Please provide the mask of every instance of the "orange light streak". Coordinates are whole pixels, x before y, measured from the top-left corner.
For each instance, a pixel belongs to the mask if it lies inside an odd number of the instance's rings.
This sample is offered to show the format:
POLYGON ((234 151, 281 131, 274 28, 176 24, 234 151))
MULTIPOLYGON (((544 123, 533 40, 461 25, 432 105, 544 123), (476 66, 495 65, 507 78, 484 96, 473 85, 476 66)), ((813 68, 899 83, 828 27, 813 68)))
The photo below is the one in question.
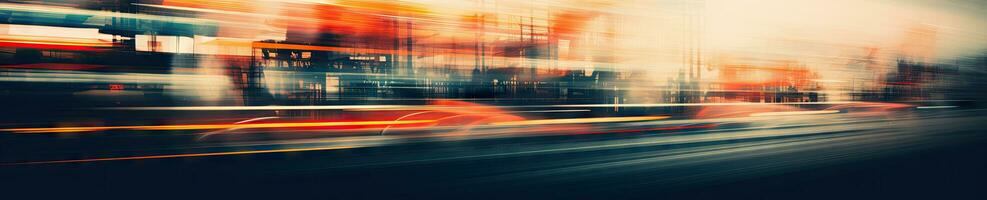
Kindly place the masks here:
POLYGON ((501 122, 491 123, 494 125, 540 125, 563 124, 593 123, 616 122, 643 121, 658 120, 669 118, 669 116, 638 116, 636 117, 610 117, 588 118, 555 119, 531 120, 517 121, 501 122))

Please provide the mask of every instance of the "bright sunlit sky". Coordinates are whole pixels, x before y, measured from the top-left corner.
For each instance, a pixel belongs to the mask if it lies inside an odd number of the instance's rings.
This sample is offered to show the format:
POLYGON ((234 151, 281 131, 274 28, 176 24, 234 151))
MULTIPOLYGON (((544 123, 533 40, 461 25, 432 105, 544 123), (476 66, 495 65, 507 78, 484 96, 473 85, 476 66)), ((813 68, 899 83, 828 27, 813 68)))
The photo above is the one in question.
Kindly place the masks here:
MULTIPOLYGON (((981 54, 987 47, 987 26, 985 10, 987 3, 972 1, 943 1, 893 0, 868 1, 850 0, 729 0, 684 1, 671 0, 642 0, 638 1, 623 1, 616 10, 623 15, 619 32, 621 36, 619 43, 624 52, 645 52, 651 56, 629 56, 624 64, 645 67, 658 74, 670 74, 681 69, 681 59, 685 41, 692 37, 698 37, 706 59, 734 57, 795 61, 819 70, 822 75, 832 77, 840 73, 848 58, 860 58, 867 54, 866 48, 877 48, 881 56, 876 59, 888 61, 894 60, 904 48, 930 49, 923 54, 931 62, 968 55, 981 54), (699 30, 690 29, 683 16, 699 12, 705 21, 699 30), (914 34, 923 30, 930 31, 934 34, 914 34)), ((752 63, 751 59, 737 59, 732 62, 752 63)))
POLYGON ((936 54, 942 57, 951 57, 982 49, 985 45, 984 27, 987 27, 982 18, 983 11, 963 8, 948 1, 868 1, 846 0, 803 0, 797 1, 775 0, 708 0, 707 4, 708 28, 707 32, 710 44, 718 48, 726 49, 748 47, 760 41, 744 38, 753 37, 762 39, 785 38, 797 38, 821 43, 889 47, 908 43, 903 35, 913 27, 928 26, 937 31, 936 43, 936 54))

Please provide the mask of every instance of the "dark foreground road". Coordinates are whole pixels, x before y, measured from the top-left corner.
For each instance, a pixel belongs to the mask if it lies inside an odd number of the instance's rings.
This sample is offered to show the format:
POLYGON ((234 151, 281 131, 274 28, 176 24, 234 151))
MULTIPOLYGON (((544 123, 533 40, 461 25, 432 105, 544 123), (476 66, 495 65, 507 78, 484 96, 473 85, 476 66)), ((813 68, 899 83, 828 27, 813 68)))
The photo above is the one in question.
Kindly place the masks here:
MULTIPOLYGON (((6 197, 67 197, 81 199, 108 197, 137 199, 150 198, 254 198, 287 199, 302 197, 330 199, 377 198, 421 199, 448 198, 464 199, 572 198, 724 199, 984 199, 987 183, 987 117, 978 116, 979 110, 911 111, 883 116, 858 118, 836 115, 790 118, 778 123, 753 122, 707 130, 581 135, 543 135, 527 137, 500 137, 421 141, 359 147, 308 151, 131 160, 9 165, 0 166, 0 181, 6 197)), ((19 153, 19 149, 6 148, 5 156, 19 153)))

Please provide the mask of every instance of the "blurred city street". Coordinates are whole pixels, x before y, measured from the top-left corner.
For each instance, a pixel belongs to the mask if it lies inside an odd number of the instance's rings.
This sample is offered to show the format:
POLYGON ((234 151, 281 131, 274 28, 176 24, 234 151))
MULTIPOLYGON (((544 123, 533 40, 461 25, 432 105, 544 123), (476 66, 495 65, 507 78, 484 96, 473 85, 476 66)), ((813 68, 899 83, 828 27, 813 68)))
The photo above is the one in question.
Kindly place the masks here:
MULTIPOLYGON (((985 144, 982 110, 952 110, 948 111, 907 111, 877 118, 845 116, 850 114, 811 115, 781 120, 750 117, 717 121, 717 128, 622 132, 586 134, 563 131, 548 131, 520 134, 515 131, 488 130, 466 136, 426 135, 411 134, 394 136, 351 136, 311 139, 283 139, 258 141, 196 143, 195 135, 176 133, 164 135, 141 134, 133 136, 88 136, 48 142, 37 138, 46 136, 4 136, 3 141, 5 162, 3 179, 24 189, 65 188, 66 192, 102 192, 125 195, 164 190, 206 194, 227 193, 232 196, 260 194, 280 196, 269 191, 290 191, 285 196, 303 195, 317 197, 354 198, 470 198, 477 195, 487 198, 515 198, 519 193, 531 197, 569 198, 638 197, 700 198, 736 197, 741 198, 886 198, 897 197, 958 198, 979 195, 983 176, 985 144), (10 161, 24 155, 31 155, 32 161, 10 161), (94 158, 70 159, 75 155, 101 155, 94 158), (921 154, 944 151, 949 154, 921 154)), ((631 122, 605 125, 618 127, 671 126, 678 123, 631 122)))
POLYGON ((0 0, 0 189, 3 199, 70 198, 247 198, 290 199, 309 197, 328 199, 984 199, 987 157, 987 3, 975 1, 845 0, 338 0, 0 0))

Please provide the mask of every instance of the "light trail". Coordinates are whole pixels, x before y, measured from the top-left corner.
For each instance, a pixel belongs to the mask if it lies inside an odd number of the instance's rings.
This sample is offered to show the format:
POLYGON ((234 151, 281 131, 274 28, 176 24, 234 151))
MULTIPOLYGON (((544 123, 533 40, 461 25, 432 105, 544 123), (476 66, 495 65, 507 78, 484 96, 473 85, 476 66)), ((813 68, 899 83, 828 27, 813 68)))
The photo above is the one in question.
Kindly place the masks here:
POLYGON ((958 106, 920 106, 915 108, 920 109, 942 109, 951 108, 955 108, 958 106))
POLYGON ((242 151, 226 152, 201 153, 185 154, 173 154, 163 155, 143 156, 121 157, 93 158, 89 159, 58 160, 46 161, 21 162, 19 163, 5 163, 0 165, 18 165, 41 164, 75 163, 86 162, 112 161, 131 160, 158 159, 192 157, 217 156, 235 155, 256 154, 280 153, 310 151, 331 150, 357 148, 361 146, 336 146, 332 147, 301 148, 289 149, 265 150, 242 151))
POLYGON ((161 125, 139 126, 105 126, 83 127, 68 127, 46 128, 23 128, 1 129, 0 130, 18 133, 60 133, 83 132, 111 130, 119 129, 136 130, 193 130, 216 129, 239 129, 262 128, 286 128, 309 127, 355 126, 376 125, 398 125, 415 124, 432 123, 436 120, 409 120, 405 121, 363 121, 341 122, 310 122, 288 123, 270 123, 248 124, 209 124, 187 125, 161 125))
POLYGON ((638 121, 644 121, 657 120, 669 118, 669 116, 639 116, 637 117, 610 117, 588 118, 553 119, 531 120, 491 123, 494 125, 504 125, 508 126, 517 125, 541 125, 564 124, 591 123, 621 122, 638 121))
POLYGON ((528 111, 524 111, 506 112, 509 113, 548 113, 567 112, 591 112, 591 110, 583 109, 573 109, 571 110, 540 110, 528 111))
POLYGON ((756 113, 750 114, 751 117, 770 116, 780 116, 801 115, 805 115, 826 114, 838 113, 841 111, 835 110, 821 110, 819 111, 800 111, 778 112, 770 112, 756 113))
MULTIPOLYGON (((835 101, 831 102, 798 102, 776 103, 758 103, 746 102, 724 103, 667 103, 645 104, 619 104, 619 107, 668 107, 691 106, 732 106, 755 105, 815 105, 838 104, 861 103, 856 101, 835 101)), ((544 107, 613 107, 615 104, 571 104, 569 105, 547 105, 544 107)), ((515 106, 518 107, 538 107, 536 106, 515 106)))
MULTIPOLYGON (((168 107, 116 107, 94 108, 100 110, 155 110, 178 111, 224 111, 247 110, 334 110, 357 109, 360 111, 383 110, 400 110, 404 109, 411 110, 421 110, 434 107, 449 108, 471 108, 467 106, 423 106, 401 105, 325 105, 321 106, 190 106, 168 107)), ((698 106, 736 106, 759 105, 818 105, 841 104, 862 103, 854 101, 835 101, 831 102, 798 102, 776 103, 751 103, 747 102, 727 103, 667 103, 645 104, 619 104, 619 107, 675 107, 698 106)), ((533 105, 511 106, 498 106, 498 108, 544 108, 548 107, 579 108, 611 107, 615 104, 564 104, 562 105, 533 105)))
POLYGON ((178 111, 225 111, 266 110, 333 110, 356 109, 383 109, 406 108, 410 108, 414 106, 390 105, 325 105, 321 106, 190 106, 168 107, 122 107, 100 108, 95 108, 102 110, 155 110, 178 111))

